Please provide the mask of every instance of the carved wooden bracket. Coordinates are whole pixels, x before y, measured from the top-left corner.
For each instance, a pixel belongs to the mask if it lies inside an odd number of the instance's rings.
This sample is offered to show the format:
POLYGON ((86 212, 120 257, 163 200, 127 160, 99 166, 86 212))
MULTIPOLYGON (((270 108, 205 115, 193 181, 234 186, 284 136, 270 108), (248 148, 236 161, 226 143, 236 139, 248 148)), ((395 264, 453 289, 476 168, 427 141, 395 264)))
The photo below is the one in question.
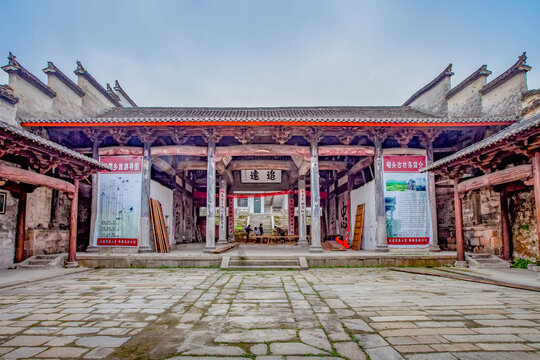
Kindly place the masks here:
POLYGON ((345 145, 349 145, 353 141, 356 136, 356 134, 353 128, 347 127, 345 128, 344 128, 342 132, 338 135, 337 136, 341 143, 345 145))
POLYGON ((442 133, 442 130, 437 128, 429 128, 425 129, 422 129, 421 135, 424 140, 432 142, 442 133))
POLYGON ((382 128, 375 128, 373 129, 368 131, 366 135, 373 143, 379 142, 381 143, 385 141, 388 136, 388 133, 386 129, 382 128))
POLYGON ((209 127, 202 130, 203 134, 202 133, 203 140, 207 143, 213 142, 217 144, 220 140, 222 137, 217 127, 209 127))
POLYGON ((314 142, 318 143, 324 136, 323 130, 321 128, 317 127, 310 127, 306 129, 306 133, 304 137, 311 143, 314 142))
POLYGON ((153 130, 154 129, 142 127, 144 128, 140 128, 136 129, 136 134, 139 139, 144 143, 150 143, 154 142, 157 137, 155 131, 153 130))
POLYGON ((402 128, 404 129, 400 129, 393 134, 397 141, 401 147, 406 147, 412 139, 413 137, 417 135, 416 130, 409 128, 402 128))
POLYGON ((273 137, 279 144, 284 144, 288 141, 289 141, 292 136, 292 129, 289 127, 280 126, 276 128, 276 131, 273 137))
POLYGON ((187 135, 187 131, 181 128, 175 127, 174 127, 172 132, 173 133, 169 134, 172 140, 178 145, 182 145, 186 143, 189 139, 189 136, 187 135))
POLYGON ((130 138, 129 132, 126 128, 118 127, 113 127, 115 128, 111 128, 108 130, 113 139, 121 145, 125 145, 128 141, 130 138))
POLYGON ((241 127, 240 129, 240 133, 236 135, 235 134, 235 139, 244 145, 249 143, 254 139, 255 135, 252 127, 241 127))
POLYGON ((83 132, 88 139, 93 143, 96 141, 98 141, 98 145, 99 145, 99 141, 103 136, 104 131, 100 129, 96 128, 91 128, 87 129, 84 129, 83 132))

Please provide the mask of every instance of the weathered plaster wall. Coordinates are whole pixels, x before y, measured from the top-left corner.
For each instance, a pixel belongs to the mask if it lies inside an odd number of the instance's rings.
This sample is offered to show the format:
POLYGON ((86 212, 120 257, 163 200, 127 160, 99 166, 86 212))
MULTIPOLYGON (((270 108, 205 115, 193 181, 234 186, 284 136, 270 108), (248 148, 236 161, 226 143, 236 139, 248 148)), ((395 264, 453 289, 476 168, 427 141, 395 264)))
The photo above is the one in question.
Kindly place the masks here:
POLYGON ((3 192, 7 193, 6 210, 5 214, 0 214, 0 269, 4 269, 10 267, 14 262, 15 241, 16 233, 16 227, 18 207, 18 201, 12 196, 10 192, 3 192))
POLYGON ((443 115, 447 113, 448 109, 447 104, 445 97, 449 90, 451 85, 449 76, 447 76, 436 85, 432 88, 413 101, 409 106, 417 110, 431 114, 443 115))
MULTIPOLYGON (((351 191, 351 219, 356 219, 356 214, 357 206, 361 204, 366 204, 365 210, 361 249, 366 250, 374 250, 376 246, 376 231, 375 200, 375 187, 374 180, 360 187, 351 191)), ((352 244, 352 239, 354 235, 354 221, 351 221, 350 238, 352 244)))
POLYGON ((19 125, 16 119, 16 116, 17 106, 9 103, 8 102, 1 99, 0 100, 0 121, 6 122, 6 123, 17 126, 19 125))
POLYGON ((80 74, 78 77, 78 86, 85 91, 86 95, 82 99, 82 110, 83 114, 90 115, 103 112, 108 109, 115 106, 102 94, 89 82, 82 76, 80 74))
POLYGON ((521 99, 522 97, 522 93, 527 90, 526 73, 522 72, 510 79, 491 91, 482 96, 482 112, 487 116, 512 116, 519 115, 522 109, 521 99))
POLYGON ((40 187, 28 194, 27 201, 26 229, 39 228, 48 228, 49 226, 51 214, 52 189, 44 187, 40 187))
POLYGON ((463 116, 465 117, 481 115, 482 109, 482 97, 479 91, 486 83, 487 81, 485 76, 481 76, 449 99, 448 100, 448 114, 451 116, 463 116))
POLYGON ((82 107, 82 98, 74 92, 66 85, 55 76, 49 74, 48 79, 48 86, 52 88, 57 94, 53 99, 52 111, 56 114, 63 118, 73 116, 83 116, 82 107))
POLYGON ((150 196, 161 203, 167 229, 169 241, 170 244, 175 244, 174 235, 174 227, 173 223, 174 219, 174 215, 173 211, 174 201, 173 203, 174 197, 173 190, 166 187, 153 179, 151 182, 150 196))
POLYGON ((502 240, 500 234, 500 195, 491 189, 483 189, 478 191, 468 192, 462 200, 463 216, 465 250, 469 252, 480 253, 489 253, 497 255, 502 255, 502 240))
POLYGON ((61 230, 53 229, 55 230, 43 229, 30 229, 25 232, 24 257, 25 258, 36 255, 65 253, 68 252, 69 242, 69 230, 61 230))
POLYGON ((25 115, 33 117, 47 116, 53 115, 52 106, 53 101, 54 100, 14 73, 9 76, 9 84, 12 89, 15 96, 19 98, 19 102, 17 107, 18 111, 18 115, 25 115))
POLYGON ((532 187, 528 191, 524 191, 513 193, 510 197, 509 210, 512 234, 512 239, 513 251, 512 255, 513 259, 518 259, 522 258, 534 260, 538 260, 538 252, 539 250, 537 228, 537 221, 535 204, 534 191, 532 187))

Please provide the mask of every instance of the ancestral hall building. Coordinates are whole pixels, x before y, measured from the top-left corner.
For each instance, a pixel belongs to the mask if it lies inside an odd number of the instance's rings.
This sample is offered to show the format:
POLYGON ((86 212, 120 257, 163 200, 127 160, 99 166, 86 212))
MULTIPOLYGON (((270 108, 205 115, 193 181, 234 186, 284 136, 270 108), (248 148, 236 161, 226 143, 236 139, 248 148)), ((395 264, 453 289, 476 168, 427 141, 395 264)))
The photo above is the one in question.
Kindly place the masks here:
POLYGON ((459 84, 451 87, 452 65, 399 106, 384 106, 237 108, 138 107, 116 80, 114 87, 102 85, 77 61, 76 83, 51 62, 42 70, 47 76, 47 85, 21 65, 11 52, 3 69, 9 74, 9 85, 0 85, 0 268, 6 268, 34 254, 69 252, 69 262, 75 262, 75 251, 154 251, 150 198, 158 201, 162 208, 170 247, 186 242, 204 241, 204 252, 235 239, 235 200, 250 196, 261 199, 278 196, 287 198, 278 208, 287 210, 287 234, 298 234, 298 245, 320 253, 322 240, 339 235, 353 242, 357 212, 363 210, 361 245, 362 250, 387 251, 393 248, 419 248, 433 251, 458 249, 458 260, 463 260, 464 251, 490 253, 504 257, 539 259, 538 236, 539 168, 536 137, 539 121, 540 91, 527 89, 526 73, 530 70, 524 53, 508 70, 489 81, 491 73, 485 64, 459 84))

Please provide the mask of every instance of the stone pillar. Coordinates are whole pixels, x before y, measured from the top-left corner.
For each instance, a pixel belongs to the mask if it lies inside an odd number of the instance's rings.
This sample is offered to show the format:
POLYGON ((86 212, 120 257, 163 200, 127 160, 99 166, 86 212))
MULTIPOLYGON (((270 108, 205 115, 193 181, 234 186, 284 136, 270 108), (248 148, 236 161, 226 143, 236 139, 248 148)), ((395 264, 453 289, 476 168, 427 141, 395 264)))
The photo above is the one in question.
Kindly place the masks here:
POLYGON ((76 254, 77 227, 78 209, 78 201, 79 179, 75 178, 74 181, 74 192, 71 194, 70 222, 69 237, 68 257, 66 267, 77 267, 76 254))
POLYGON ((299 229, 299 238, 298 245, 304 246, 308 244, 307 239, 307 231, 306 208, 306 185, 305 176, 301 175, 298 179, 298 207, 299 211, 298 215, 299 229))
MULTIPOLYGON (((99 176, 97 173, 91 175, 92 182, 91 205, 90 229, 89 240, 89 245, 86 250, 86 252, 97 252, 100 250, 97 246, 97 237, 95 233, 96 227, 96 223, 98 207, 97 208, 98 196, 98 180, 99 176)), ((97 137, 94 137, 92 144, 92 158, 99 161, 99 141, 97 137)))
POLYGON ((508 200, 507 193, 503 184, 503 186, 500 192, 500 204, 501 226, 501 234, 503 249, 503 259, 509 261, 511 260, 511 249, 510 244, 511 240, 510 231, 510 224, 508 210, 508 200))
POLYGON ((227 215, 226 211, 227 203, 227 189, 226 176, 221 176, 219 180, 219 234, 218 245, 222 245, 227 244, 227 215))
POLYGON ((16 241, 15 262, 19 262, 23 261, 24 253, 25 229, 26 212, 27 200, 27 194, 24 190, 19 192, 17 192, 18 204, 17 222, 16 229, 16 241))
MULTIPOLYGON (((540 240, 540 152, 535 152, 532 159, 533 167, 533 179, 535 198, 536 213, 537 221, 537 226, 538 240, 540 240)), ((538 247, 538 254, 537 258, 540 258, 540 241, 537 241, 538 247)))
POLYGON ((150 151, 151 143, 149 142, 144 142, 143 148, 142 171, 141 201, 140 228, 139 240, 140 240, 138 252, 143 253, 147 253, 152 251, 150 247, 150 205, 149 201, 150 197, 151 171, 151 149, 150 151))
POLYGON ((383 159, 382 148, 382 144, 383 140, 382 136, 374 136, 375 152, 374 161, 375 201, 376 219, 377 224, 376 235, 376 241, 377 243, 375 251, 384 252, 388 251, 385 210, 384 185, 383 159))
POLYGON ((208 143, 207 168, 207 190, 206 213, 206 244, 203 251, 207 253, 216 248, 215 243, 215 208, 216 172, 215 149, 215 141, 211 139, 208 143))
POLYGON ((464 246, 463 231, 462 208, 462 204, 460 195, 458 191, 458 186, 459 180, 456 176, 454 179, 454 196, 455 218, 456 236, 457 258, 456 266, 466 266, 464 255, 464 246))
POLYGON ((310 171, 311 207, 311 243, 310 252, 322 252, 321 241, 321 216, 320 195, 319 178, 318 155, 318 144, 316 140, 312 140, 311 144, 310 171))
MULTIPOLYGON (((436 198, 436 193, 435 176, 433 172, 428 172, 427 176, 428 194, 429 210, 432 232, 432 242, 428 251, 437 252, 441 251, 438 241, 437 211, 436 198)), ((427 166, 434 162, 433 151, 433 143, 432 139, 426 139, 426 144, 427 166)))

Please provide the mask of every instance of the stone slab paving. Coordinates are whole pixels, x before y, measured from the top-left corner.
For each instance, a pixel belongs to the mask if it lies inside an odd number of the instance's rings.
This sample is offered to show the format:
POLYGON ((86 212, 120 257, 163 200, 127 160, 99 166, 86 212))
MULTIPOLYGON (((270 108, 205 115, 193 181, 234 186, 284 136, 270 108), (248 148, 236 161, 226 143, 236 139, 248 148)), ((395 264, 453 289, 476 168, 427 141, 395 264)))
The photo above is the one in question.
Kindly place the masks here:
POLYGON ((0 359, 61 359, 70 358, 93 359, 223 359, 237 360, 249 358, 258 360, 357 359, 540 359, 540 293, 434 277, 394 272, 384 269, 314 269, 307 271, 220 271, 216 269, 102 269, 8 289, 0 289, 0 359))

